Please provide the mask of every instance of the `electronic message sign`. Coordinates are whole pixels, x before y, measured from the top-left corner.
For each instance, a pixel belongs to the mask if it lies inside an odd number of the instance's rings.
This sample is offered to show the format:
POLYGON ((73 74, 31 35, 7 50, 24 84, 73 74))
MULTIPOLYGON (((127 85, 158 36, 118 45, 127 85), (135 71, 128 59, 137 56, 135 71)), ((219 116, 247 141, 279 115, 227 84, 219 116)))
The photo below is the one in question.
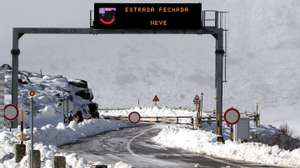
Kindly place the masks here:
POLYGON ((201 3, 95 3, 94 8, 94 21, 93 28, 96 29, 146 29, 175 30, 192 30, 201 29, 201 10, 202 8, 201 3))

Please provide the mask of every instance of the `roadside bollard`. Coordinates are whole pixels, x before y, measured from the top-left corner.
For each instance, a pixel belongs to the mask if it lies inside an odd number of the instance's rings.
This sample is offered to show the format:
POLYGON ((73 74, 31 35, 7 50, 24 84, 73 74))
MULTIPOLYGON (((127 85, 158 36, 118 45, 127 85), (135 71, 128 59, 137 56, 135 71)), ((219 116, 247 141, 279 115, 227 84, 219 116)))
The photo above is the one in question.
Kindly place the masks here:
POLYGON ((201 121, 200 106, 200 99, 199 95, 196 95, 193 100, 193 102, 195 105, 196 116, 195 121, 195 126, 197 129, 201 127, 201 121))
POLYGON ((66 168, 66 160, 64 156, 54 156, 53 165, 54 168, 66 168))
POLYGON ((220 142, 224 144, 225 142, 224 143, 224 138, 222 136, 218 136, 217 138, 217 142, 220 142))
MULTIPOLYGON (((41 154, 39 150, 33 150, 33 157, 32 164, 32 168, 41 168, 41 154)), ((31 154, 31 151, 30 152, 31 154)))
POLYGON ((96 165, 92 166, 92 168, 108 168, 108 166, 106 165, 96 165))
POLYGON ((24 144, 16 144, 15 147, 15 157, 16 155, 15 159, 16 163, 20 162, 22 159, 26 154, 26 145, 24 144))

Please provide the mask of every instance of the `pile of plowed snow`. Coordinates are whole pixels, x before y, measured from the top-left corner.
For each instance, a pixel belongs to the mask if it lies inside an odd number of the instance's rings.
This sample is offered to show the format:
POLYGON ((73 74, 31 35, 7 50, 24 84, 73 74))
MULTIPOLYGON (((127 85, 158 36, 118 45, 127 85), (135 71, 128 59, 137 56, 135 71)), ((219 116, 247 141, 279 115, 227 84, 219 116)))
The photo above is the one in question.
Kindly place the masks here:
POLYGON ((200 130, 193 130, 185 127, 177 126, 164 126, 162 130, 153 140, 157 143, 167 147, 177 148, 181 148, 189 151, 208 155, 216 157, 250 162, 260 163, 269 165, 291 167, 300 167, 300 149, 295 149, 291 151, 287 150, 281 149, 276 145, 274 146, 270 146, 260 143, 256 143, 252 142, 246 143, 233 142, 227 139, 224 144, 217 142, 216 139, 217 136, 211 132, 200 130))
MULTIPOLYGON (((48 168, 53 168, 52 161, 54 155, 62 155, 66 157, 67 166, 74 168, 90 167, 94 164, 82 158, 80 158, 74 153, 63 153, 59 152, 58 146, 65 144, 76 142, 81 138, 94 135, 108 131, 130 126, 129 122, 123 121, 113 121, 101 119, 89 119, 79 123, 72 121, 68 124, 64 122, 64 118, 77 112, 81 112, 84 118, 91 118, 99 116, 97 109, 97 104, 93 102, 93 94, 86 81, 77 79, 75 80, 70 80, 60 75, 53 76, 34 73, 26 71, 19 71, 18 79, 19 87, 19 95, 18 99, 19 105, 19 110, 25 112, 25 128, 29 125, 30 119, 30 103, 28 93, 31 89, 35 91, 37 95, 33 98, 34 120, 34 149, 41 151, 41 167, 48 168), (68 101, 68 108, 63 103, 68 101)), ((20 128, 10 131, 6 128, 2 118, 0 121, 0 168, 28 168, 28 151, 26 156, 22 159, 20 163, 15 163, 15 155, 14 148, 15 144, 20 143, 18 138, 20 128)), ((5 104, 11 103, 11 76, 12 72, 10 66, 6 64, 0 67, 0 73, 5 73, 5 104)), ((129 168, 132 166, 123 162, 119 162, 109 166, 112 168, 129 168)), ((29 129, 25 129, 25 142, 28 150, 30 144, 29 129)))
MULTIPOLYGON (((70 124, 66 125, 62 123, 58 123, 56 127, 50 124, 44 126, 40 128, 34 128, 34 140, 35 138, 34 149, 36 150, 40 150, 41 154, 42 167, 47 168, 53 168, 52 162, 54 155, 62 155, 66 157, 67 166, 71 166, 72 168, 76 168, 91 167, 94 163, 79 157, 74 153, 63 153, 59 152, 58 146, 61 145, 75 142, 82 138, 94 135, 108 131, 117 130, 117 129, 132 126, 126 122, 122 121, 114 121, 99 119, 89 119, 91 120, 86 120, 81 123, 77 123, 73 121, 70 124)), ((28 154, 24 157, 20 163, 15 163, 14 154, 14 144, 19 143, 18 136, 19 132, 17 129, 13 129, 11 133, 8 129, 0 129, 0 168, 28 168, 28 154)), ((126 166, 126 168, 130 168, 131 166, 123 162, 119 162, 109 166, 115 168, 121 168, 126 166)), ((29 130, 25 130, 26 139, 29 139, 29 130)), ((25 143, 28 149, 30 145, 30 141, 26 141, 25 143)))

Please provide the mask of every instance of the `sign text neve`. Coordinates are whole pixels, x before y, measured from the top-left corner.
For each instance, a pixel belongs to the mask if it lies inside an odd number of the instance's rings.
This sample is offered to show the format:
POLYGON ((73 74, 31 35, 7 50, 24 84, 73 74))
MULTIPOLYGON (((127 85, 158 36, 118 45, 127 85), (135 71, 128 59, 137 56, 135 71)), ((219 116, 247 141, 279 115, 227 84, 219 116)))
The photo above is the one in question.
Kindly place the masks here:
POLYGON ((117 3, 95 3, 94 8, 94 24, 93 28, 98 29, 149 29, 184 30, 190 30, 201 29, 201 3, 131 3, 127 4, 117 3))

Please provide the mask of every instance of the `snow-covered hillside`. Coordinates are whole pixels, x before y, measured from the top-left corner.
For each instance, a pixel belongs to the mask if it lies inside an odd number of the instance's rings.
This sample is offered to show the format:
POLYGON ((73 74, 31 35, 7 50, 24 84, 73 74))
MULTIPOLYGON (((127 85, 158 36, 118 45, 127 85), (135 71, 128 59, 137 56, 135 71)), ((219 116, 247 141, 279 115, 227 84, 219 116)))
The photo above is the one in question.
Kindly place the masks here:
MULTIPOLYGON (((196 93, 205 92, 205 107, 209 110, 213 109, 215 101, 214 76, 214 39, 209 36, 183 35, 115 35, 83 36, 67 36, 49 35, 33 36, 29 35, 22 38, 20 45, 21 47, 20 64, 21 68, 38 72, 40 70, 54 74, 61 74, 75 78, 82 78, 88 81, 95 94, 95 100, 103 107, 119 107, 136 105, 138 97, 143 105, 150 106, 153 94, 159 94, 162 104, 170 106, 191 106, 193 97, 196 93)), ((287 122, 296 130, 299 130, 300 126, 297 122, 299 115, 300 88, 298 84, 300 80, 299 60, 300 52, 300 36, 299 32, 300 24, 300 0, 203 0, 203 9, 230 10, 230 31, 228 69, 228 82, 225 89, 225 107, 236 106, 242 110, 254 110, 255 103, 259 103, 262 111, 262 121, 278 125, 287 122)), ((43 3, 31 0, 17 3, 9 1, 0 7, 0 17, 3 22, 0 26, 1 47, 0 54, 2 64, 10 61, 9 52, 11 48, 11 28, 16 26, 75 27, 88 27, 89 10, 95 1, 70 1, 63 2, 56 0, 43 3), (52 12, 54 7, 57 12, 52 12), (44 8, 45 4, 49 8, 44 8)), ((125 2, 119 0, 109 2, 125 2)))
MULTIPOLYGON (((33 100, 34 101, 33 105, 34 113, 36 119, 35 126, 38 127, 48 124, 53 124, 55 125, 59 122, 64 122, 64 118, 67 118, 71 115, 73 115, 78 112, 82 113, 84 118, 89 118, 99 116, 97 110, 97 104, 92 102, 93 98, 93 94, 86 81, 82 80, 68 80, 67 78, 60 75, 53 76, 49 75, 45 75, 38 73, 34 73, 26 71, 20 71, 19 74, 19 110, 25 112, 25 124, 28 124, 30 120, 30 99, 27 93, 31 90, 35 91, 36 95, 33 100)), ((5 103, 7 104, 11 103, 11 67, 5 64, 0 67, 0 72, 5 74, 5 103)))

